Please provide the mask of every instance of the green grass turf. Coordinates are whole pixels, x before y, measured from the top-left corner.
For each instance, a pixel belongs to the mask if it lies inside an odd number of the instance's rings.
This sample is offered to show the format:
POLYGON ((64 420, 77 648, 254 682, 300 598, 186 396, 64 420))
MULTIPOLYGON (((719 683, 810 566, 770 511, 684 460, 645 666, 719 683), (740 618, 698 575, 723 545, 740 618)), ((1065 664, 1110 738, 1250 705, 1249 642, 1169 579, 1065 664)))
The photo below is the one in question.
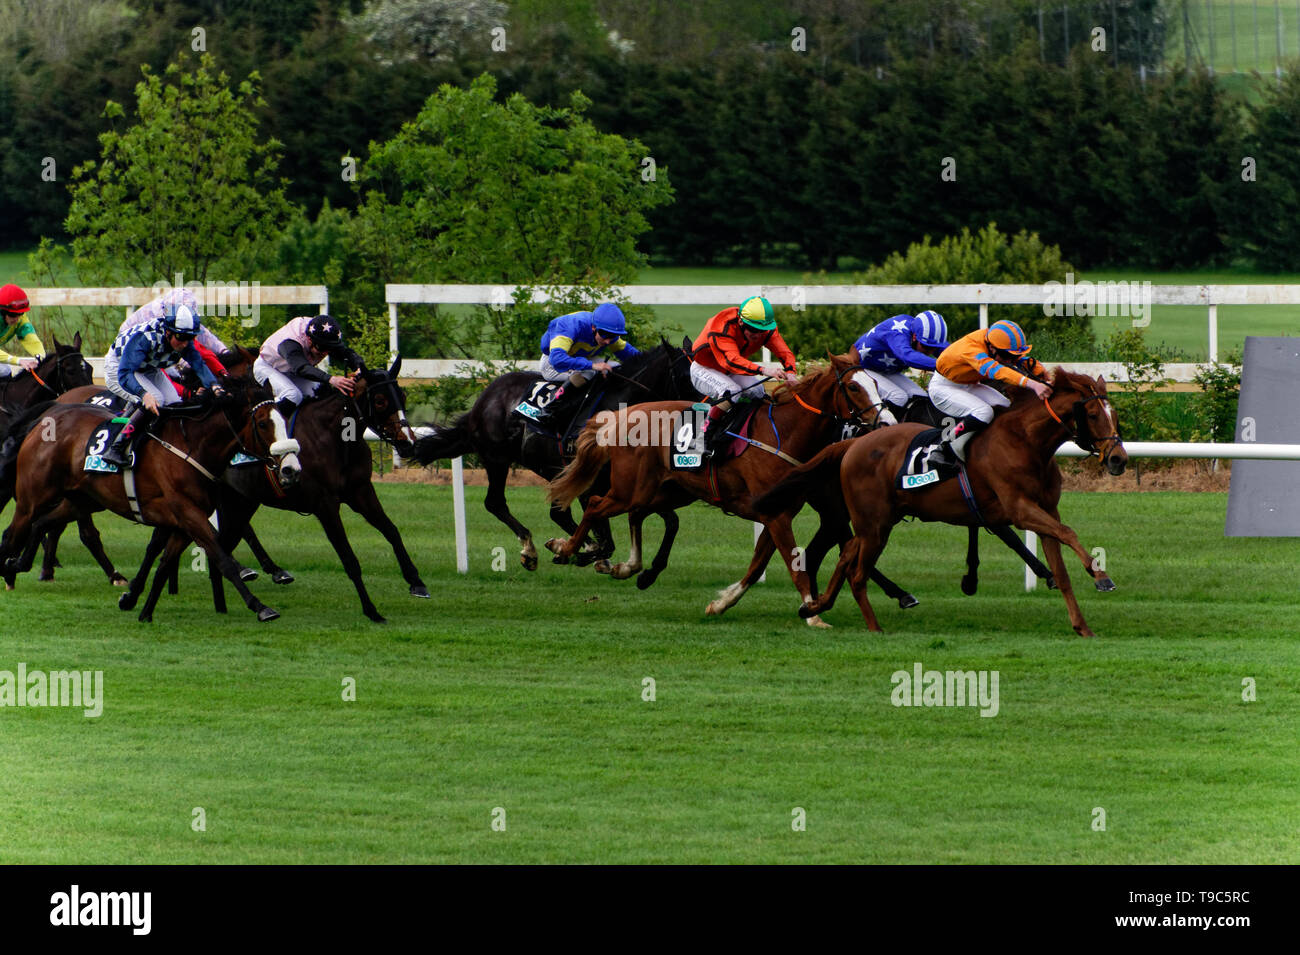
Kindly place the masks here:
MULTIPOLYGON (((1103 546, 1118 592, 1082 592, 1082 606, 1099 640, 1074 637, 1058 593, 1025 593, 1014 557, 985 537, 980 596, 958 593, 964 531, 914 523, 897 528, 883 567, 923 600, 909 612, 877 598, 884 635, 868 635, 848 592, 827 616, 835 629, 813 632, 794 616, 795 594, 781 569, 721 619, 701 612, 715 590, 741 575, 753 537, 750 525, 698 505, 686 510, 673 564, 652 590, 544 562, 534 575, 518 567, 514 538, 481 510, 482 489, 469 489, 471 573, 455 574, 448 488, 383 485, 380 490, 434 596, 429 602, 410 599, 380 536, 352 518, 349 531, 387 625, 368 623, 320 530, 309 518, 263 511, 256 527, 299 581, 287 588, 252 585, 285 616, 261 626, 236 601, 228 618, 211 614, 204 579, 186 569, 179 597, 164 597, 152 626, 116 610, 116 596, 70 534, 55 583, 22 577, 15 593, 1 593, 0 669, 77 667, 105 672, 104 715, 92 720, 70 709, 0 709, 0 763, 5 769, 0 862, 1006 862, 1187 863, 1300 862, 1293 826, 1300 808, 1300 647, 1294 541, 1224 539, 1221 494, 1067 495, 1061 510, 1089 548, 1103 546), (894 708, 890 674, 920 661, 926 668, 1000 671, 1000 714, 986 719, 970 708, 894 708), (1241 702, 1242 678, 1257 681, 1258 702, 1241 702), (341 700, 343 678, 356 678, 356 702, 341 700), (207 832, 191 830, 193 808, 206 810, 207 832), (791 831, 795 806, 807 811, 807 831, 791 831), (1107 831, 1092 831, 1093 808, 1106 810, 1107 831), (506 831, 492 831, 493 808, 505 808, 506 831), (656 701, 642 701, 643 678, 656 680, 656 701)), ((110 553, 125 567, 142 549, 144 530, 107 515, 99 520, 110 553)), ((512 490, 514 508, 542 540, 550 534, 538 489, 512 490)))

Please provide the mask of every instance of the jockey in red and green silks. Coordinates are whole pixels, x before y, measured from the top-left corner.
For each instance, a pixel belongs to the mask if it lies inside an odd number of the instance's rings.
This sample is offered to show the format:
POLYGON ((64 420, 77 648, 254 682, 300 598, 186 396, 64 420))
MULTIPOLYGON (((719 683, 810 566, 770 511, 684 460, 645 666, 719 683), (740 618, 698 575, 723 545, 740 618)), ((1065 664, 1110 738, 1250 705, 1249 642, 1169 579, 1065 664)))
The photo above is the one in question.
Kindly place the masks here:
POLYGON ((45 354, 45 349, 32 324, 24 316, 30 309, 28 297, 24 290, 14 284, 6 284, 0 291, 0 317, 4 318, 0 329, 0 378, 7 378, 24 371, 34 371, 45 354), (21 346, 26 355, 13 355, 8 350, 12 342, 21 346))

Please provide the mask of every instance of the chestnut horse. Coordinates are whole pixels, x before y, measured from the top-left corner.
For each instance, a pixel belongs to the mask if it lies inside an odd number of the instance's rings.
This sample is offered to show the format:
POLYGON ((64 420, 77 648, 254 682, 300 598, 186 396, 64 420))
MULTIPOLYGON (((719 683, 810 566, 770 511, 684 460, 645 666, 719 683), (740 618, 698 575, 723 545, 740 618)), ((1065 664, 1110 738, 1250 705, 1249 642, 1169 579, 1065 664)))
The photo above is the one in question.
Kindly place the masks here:
MULTIPOLYGON (((775 391, 768 415, 761 406, 753 418, 751 440, 768 446, 751 448, 737 458, 707 464, 698 471, 672 471, 670 464, 676 427, 655 427, 655 422, 676 422, 692 407, 690 402, 652 402, 601 414, 588 423, 578 438, 576 457, 550 485, 548 498, 564 508, 594 483, 607 463, 610 468, 607 492, 590 497, 577 530, 566 540, 553 539, 546 544, 562 563, 571 560, 592 523, 628 512, 632 544, 629 560, 608 569, 616 579, 631 576, 641 568, 641 524, 647 514, 678 508, 700 499, 748 520, 762 520, 765 526, 756 543, 753 559, 745 578, 720 592, 706 612, 718 615, 733 606, 759 577, 775 549, 780 553, 801 596, 808 604, 813 600, 811 579, 796 549, 791 525, 797 507, 786 513, 758 516, 750 502, 792 468, 839 436, 846 422, 874 419, 876 411, 856 355, 833 356, 829 365, 775 391), (638 431, 646 438, 631 440, 638 431)), ((899 588, 894 588, 900 600, 916 601, 899 588)), ((827 626, 813 616, 809 625, 827 626)))
POLYGON ((799 609, 801 616, 828 611, 847 577, 869 629, 881 630, 866 593, 866 583, 895 525, 907 516, 959 525, 1011 525, 1039 534, 1056 583, 1064 597, 1073 629, 1082 636, 1094 636, 1081 614, 1062 557, 1062 543, 1078 554, 1098 590, 1111 591, 1116 586, 1082 546, 1073 530, 1061 522, 1058 507, 1062 480, 1054 455, 1068 439, 1101 459, 1112 476, 1124 472, 1128 459, 1103 379, 1068 372, 1058 366, 1051 377, 1052 397, 1042 401, 1025 389, 970 445, 966 470, 979 516, 963 496, 958 480, 949 480, 917 490, 901 490, 896 479, 912 439, 921 429, 918 425, 901 424, 831 446, 797 469, 754 503, 762 514, 781 514, 804 496, 834 481, 840 485, 856 535, 843 549, 825 593, 799 609))
MULTIPOLYGON (((85 472, 84 463, 88 438, 112 413, 90 405, 49 405, 42 426, 28 433, 17 455, 16 513, 0 544, 0 562, 8 574, 30 569, 30 553, 25 547, 37 523, 44 518, 68 520, 103 508, 140 523, 179 529, 203 546, 211 561, 235 584, 246 604, 264 623, 280 615, 253 596, 242 582, 239 565, 219 546, 208 516, 215 507, 218 476, 237 450, 269 461, 270 444, 284 435, 284 422, 274 407, 269 390, 254 386, 249 379, 227 379, 228 395, 209 398, 204 404, 169 408, 136 451, 137 463, 130 473, 135 496, 128 495, 126 473, 85 472)), ((293 455, 283 455, 289 465, 293 455)))

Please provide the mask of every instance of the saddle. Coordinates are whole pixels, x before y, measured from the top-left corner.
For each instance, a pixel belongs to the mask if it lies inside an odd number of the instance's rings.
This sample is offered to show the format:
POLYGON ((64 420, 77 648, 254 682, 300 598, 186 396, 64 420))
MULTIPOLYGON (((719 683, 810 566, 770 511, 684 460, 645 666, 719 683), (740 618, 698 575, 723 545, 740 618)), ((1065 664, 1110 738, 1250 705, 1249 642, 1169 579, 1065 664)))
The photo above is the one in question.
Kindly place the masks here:
POLYGON ((904 458, 904 462, 896 477, 896 485, 903 490, 917 490, 957 476, 963 471, 961 465, 944 450, 942 442, 943 429, 933 428, 919 432, 910 442, 904 458))
POLYGON ((126 410, 126 403, 124 399, 112 391, 105 389, 87 399, 85 403, 108 410, 120 415, 126 410))

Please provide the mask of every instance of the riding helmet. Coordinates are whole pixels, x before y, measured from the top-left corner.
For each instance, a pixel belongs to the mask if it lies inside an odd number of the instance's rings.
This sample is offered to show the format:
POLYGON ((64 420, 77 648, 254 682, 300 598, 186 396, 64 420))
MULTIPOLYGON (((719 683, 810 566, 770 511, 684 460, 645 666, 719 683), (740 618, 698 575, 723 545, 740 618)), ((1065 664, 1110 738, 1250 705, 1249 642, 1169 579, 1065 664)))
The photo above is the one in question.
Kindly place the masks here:
POLYGON ((615 303, 604 303, 596 307, 593 313, 593 324, 597 331, 616 337, 620 337, 626 334, 626 327, 625 318, 620 308, 615 303))
POLYGON ((14 284, 6 284, 0 290, 0 311, 12 314, 20 314, 28 312, 30 307, 27 293, 21 288, 14 284))
POLYGON ((1017 356, 1023 356, 1028 354, 1033 347, 1027 343, 1025 334, 1018 324, 1009 320, 1001 320, 989 327, 986 339, 989 346, 994 349, 1007 352, 1017 356))
POLYGON ((942 350, 948 346, 948 331, 945 320, 938 312, 927 310, 920 313, 915 317, 919 320, 920 328, 916 334, 917 340, 921 345, 942 350))
POLYGON ((340 345, 342 340, 340 328, 336 320, 326 313, 322 313, 313 317, 308 323, 306 329, 307 336, 312 343, 321 348, 328 348, 340 345))
POLYGON ((742 302, 739 308, 739 313, 742 323, 754 329, 762 331, 769 331, 776 328, 773 308, 766 298, 759 296, 751 296, 742 302))

